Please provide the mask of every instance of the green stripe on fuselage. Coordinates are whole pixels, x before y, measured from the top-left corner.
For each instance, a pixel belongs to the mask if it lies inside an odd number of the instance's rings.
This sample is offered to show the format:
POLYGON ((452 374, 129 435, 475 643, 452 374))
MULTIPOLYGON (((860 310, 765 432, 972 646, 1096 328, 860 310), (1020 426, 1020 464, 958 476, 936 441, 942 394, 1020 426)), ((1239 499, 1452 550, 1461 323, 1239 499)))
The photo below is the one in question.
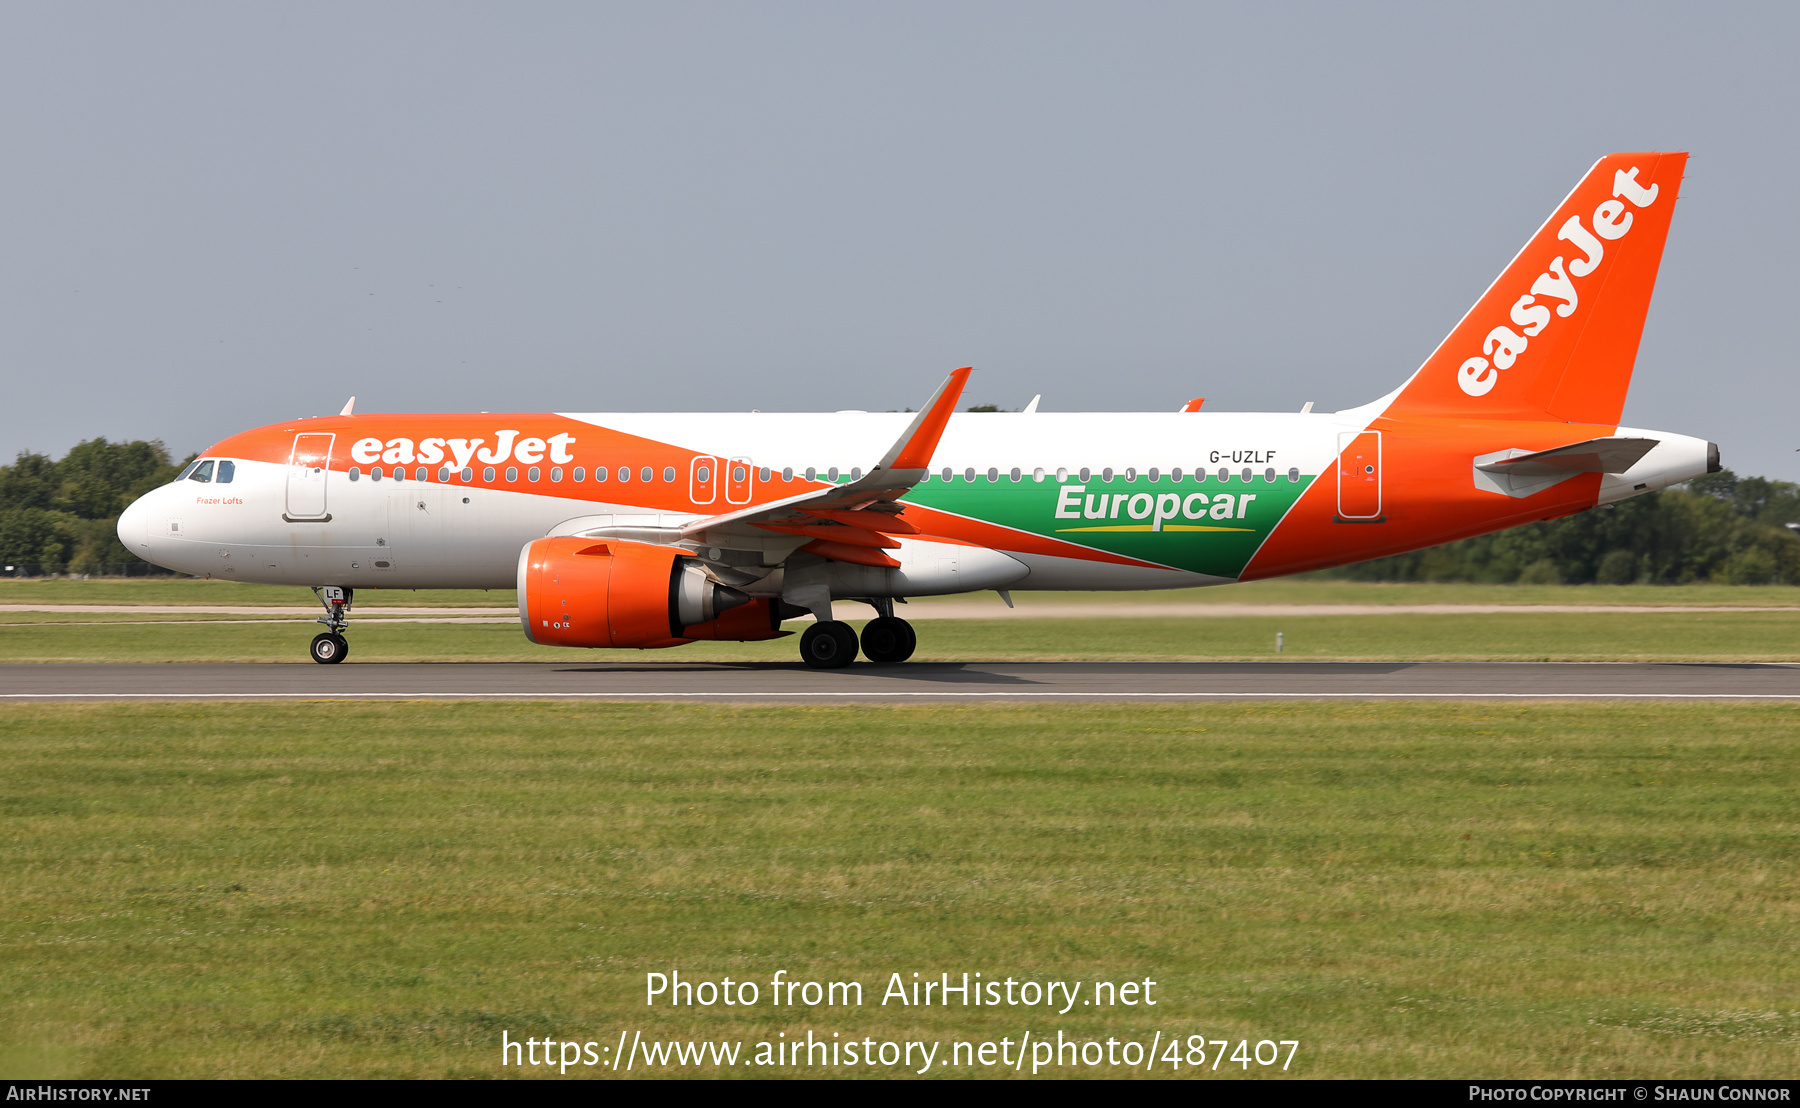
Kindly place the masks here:
POLYGON ((1237 577, 1257 549, 1313 479, 1267 481, 1259 477, 1247 483, 1236 477, 1222 482, 1212 475, 1202 482, 1115 478, 1057 484, 1054 480, 1012 482, 1004 475, 994 483, 979 474, 973 483, 959 477, 949 483, 936 476, 907 493, 905 501, 1085 547, 1214 576, 1237 577), (1170 496, 1179 498, 1171 512, 1170 496))

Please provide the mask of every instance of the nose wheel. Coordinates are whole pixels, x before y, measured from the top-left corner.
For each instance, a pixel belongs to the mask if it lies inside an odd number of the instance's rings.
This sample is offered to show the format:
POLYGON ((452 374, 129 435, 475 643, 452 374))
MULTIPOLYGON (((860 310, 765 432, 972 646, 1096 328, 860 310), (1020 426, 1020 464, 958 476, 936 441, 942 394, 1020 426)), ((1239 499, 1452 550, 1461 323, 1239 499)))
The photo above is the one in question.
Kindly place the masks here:
POLYGON ((314 661, 321 664, 335 664, 341 662, 347 656, 349 649, 347 639, 341 635, 331 632, 326 632, 315 636, 311 643, 310 652, 314 661))

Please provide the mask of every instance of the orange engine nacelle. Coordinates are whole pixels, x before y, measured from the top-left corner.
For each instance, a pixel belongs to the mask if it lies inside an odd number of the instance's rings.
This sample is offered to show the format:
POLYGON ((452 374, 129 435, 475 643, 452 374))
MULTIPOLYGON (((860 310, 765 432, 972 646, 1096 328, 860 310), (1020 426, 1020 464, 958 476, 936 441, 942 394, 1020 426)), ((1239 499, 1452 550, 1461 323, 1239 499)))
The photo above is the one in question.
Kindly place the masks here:
POLYGON ((523 548, 518 570, 520 618, 526 637, 537 644, 579 647, 663 648, 701 639, 746 641, 779 637, 791 633, 779 630, 778 601, 749 597, 710 578, 701 563, 677 548, 569 537, 537 539, 523 548))

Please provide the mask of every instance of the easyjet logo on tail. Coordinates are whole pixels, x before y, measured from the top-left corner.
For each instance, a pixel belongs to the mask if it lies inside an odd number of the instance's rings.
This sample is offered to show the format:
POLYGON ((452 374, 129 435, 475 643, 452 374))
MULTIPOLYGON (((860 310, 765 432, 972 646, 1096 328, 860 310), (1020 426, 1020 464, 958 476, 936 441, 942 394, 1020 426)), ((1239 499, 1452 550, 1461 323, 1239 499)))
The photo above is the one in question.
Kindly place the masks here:
POLYGON ((1611 200, 1601 203, 1591 215, 1592 230, 1583 224, 1580 214, 1570 216, 1556 235, 1583 253, 1565 264, 1565 256, 1557 256, 1510 309, 1510 320, 1518 329, 1504 325, 1493 328, 1482 342, 1482 354, 1463 361, 1456 378, 1462 391, 1472 397, 1484 396, 1497 385, 1501 371, 1511 368, 1533 339, 1552 323, 1552 306, 1537 299, 1553 301, 1556 318, 1567 318, 1575 312, 1579 303, 1578 279, 1589 277, 1602 263, 1606 243, 1622 239, 1632 227, 1633 217, 1623 200, 1640 210, 1656 202, 1660 186, 1644 187, 1637 182, 1638 167, 1615 171, 1611 200))

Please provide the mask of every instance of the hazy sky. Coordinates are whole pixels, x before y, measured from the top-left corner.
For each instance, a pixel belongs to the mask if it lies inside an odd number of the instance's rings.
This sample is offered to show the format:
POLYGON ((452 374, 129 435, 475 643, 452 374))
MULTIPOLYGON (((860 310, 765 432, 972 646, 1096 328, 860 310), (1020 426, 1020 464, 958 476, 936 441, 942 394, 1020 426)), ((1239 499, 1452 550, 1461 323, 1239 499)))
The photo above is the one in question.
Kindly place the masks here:
POLYGON ((337 410, 353 392, 360 410, 818 410, 917 406, 952 367, 978 366, 969 400, 1016 408, 1041 391, 1045 410, 1169 410, 1198 395, 1213 409, 1338 408, 1374 399, 1415 369, 1599 154, 1616 150, 1692 150, 1625 420, 1714 439, 1737 471, 1800 479, 1793 325, 1800 294, 1798 6, 1445 4, 659 3, 633 4, 0 4, 0 457, 28 448, 60 454, 82 437, 163 438, 178 457, 246 426, 337 410))

